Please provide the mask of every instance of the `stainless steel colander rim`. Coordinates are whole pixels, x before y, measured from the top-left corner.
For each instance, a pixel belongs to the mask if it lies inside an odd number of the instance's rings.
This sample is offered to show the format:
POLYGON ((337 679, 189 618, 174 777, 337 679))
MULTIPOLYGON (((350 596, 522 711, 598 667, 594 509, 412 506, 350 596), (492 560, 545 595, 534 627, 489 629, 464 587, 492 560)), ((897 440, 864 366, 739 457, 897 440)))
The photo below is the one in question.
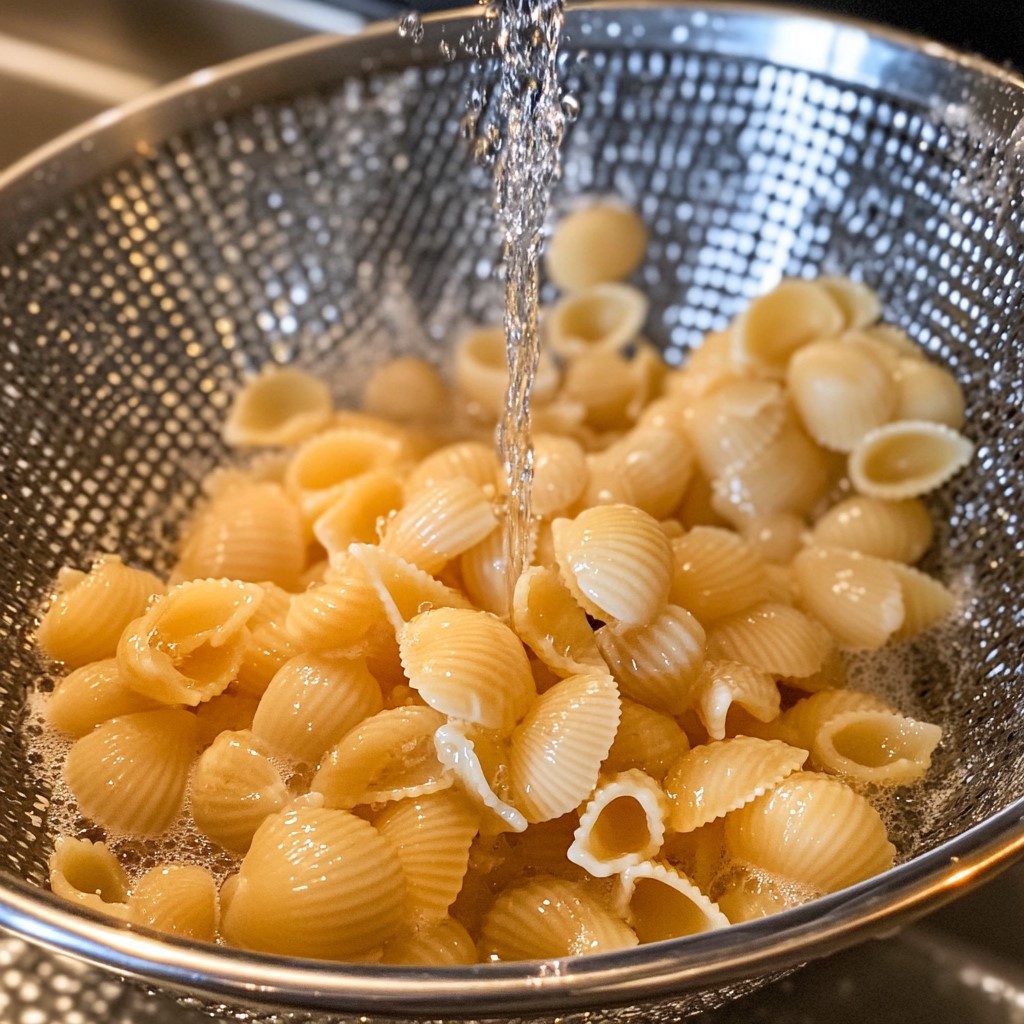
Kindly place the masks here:
MULTIPOLYGON (((975 883, 1024 850, 1024 798, 960 836, 877 878, 774 918, 691 939, 648 945, 627 952, 561 961, 428 970, 353 966, 276 957, 167 940, 77 913, 50 895, 18 880, 0 880, 0 923, 29 939, 117 971, 189 993, 247 1002, 335 1011, 436 1016, 515 1014, 638 1002, 766 973, 838 950, 866 936, 888 930, 975 883)), ((414 49, 397 37, 393 25, 377 26, 350 40, 315 38, 195 75, 78 130, 0 178, 0 221, 6 235, 22 217, 29 217, 130 153, 144 153, 170 136, 252 104, 323 85, 365 67, 395 67, 437 60, 437 43, 445 27, 465 25, 471 14, 428 18, 425 41, 414 49)), ((781 61, 779 51, 752 53, 757 33, 770 24, 781 30, 797 21, 829 33, 837 49, 844 39, 876 41, 891 53, 911 53, 928 62, 938 60, 946 71, 936 79, 949 90, 949 102, 962 100, 958 75, 986 83, 1016 97, 1021 107, 1006 110, 1009 118, 1024 110, 1024 83, 1008 71, 914 37, 804 13, 739 5, 688 4, 670 5, 648 2, 625 7, 590 4, 576 12, 598 26, 612 19, 660 18, 675 7, 730 19, 733 26, 747 25, 747 34, 737 31, 733 42, 742 54, 781 61)), ((789 46, 787 66, 821 71, 819 56, 789 46)), ((690 37, 678 45, 700 49, 700 37, 690 37)), ((587 46, 602 46, 600 38, 587 37, 587 46)))

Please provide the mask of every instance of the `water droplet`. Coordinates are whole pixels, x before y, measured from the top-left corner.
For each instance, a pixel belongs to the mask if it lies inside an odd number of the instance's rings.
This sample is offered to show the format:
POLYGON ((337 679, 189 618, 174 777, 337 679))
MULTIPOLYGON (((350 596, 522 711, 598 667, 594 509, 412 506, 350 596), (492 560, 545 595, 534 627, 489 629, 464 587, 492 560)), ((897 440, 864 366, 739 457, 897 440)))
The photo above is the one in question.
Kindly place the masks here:
POLYGON ((422 41, 424 34, 424 28, 419 14, 414 11, 410 11, 403 16, 399 22, 398 31, 399 35, 404 38, 410 38, 414 43, 418 43, 422 41))

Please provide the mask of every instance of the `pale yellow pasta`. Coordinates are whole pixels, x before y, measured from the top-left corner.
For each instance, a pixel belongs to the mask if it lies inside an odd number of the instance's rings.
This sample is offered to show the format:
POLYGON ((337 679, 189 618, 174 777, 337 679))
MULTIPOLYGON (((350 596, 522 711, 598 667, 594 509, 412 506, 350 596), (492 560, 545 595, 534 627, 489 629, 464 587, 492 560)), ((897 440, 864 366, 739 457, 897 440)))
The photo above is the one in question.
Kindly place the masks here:
POLYGON ((561 676, 607 668, 584 612, 575 601, 555 570, 542 566, 535 566, 527 569, 517 580, 513 598, 512 621, 517 634, 552 671, 561 676))
POLYGON ((545 267, 548 278, 564 291, 580 290, 596 284, 624 280, 639 267, 647 247, 647 230, 639 216, 631 209, 612 201, 592 203, 570 213, 560 220, 547 245, 545 253, 545 267))
POLYGON ((573 842, 566 852, 566 859, 584 868, 593 877, 609 877, 653 857, 661 847, 665 834, 665 823, 669 810, 668 800, 657 782, 638 769, 631 769, 602 779, 583 809, 573 842))
POLYGON ((118 556, 104 555, 96 560, 88 573, 66 567, 58 574, 56 594, 42 617, 36 638, 44 654, 63 663, 70 669, 114 656, 122 632, 129 622, 144 614, 153 596, 163 593, 164 587, 160 580, 150 573, 125 566, 118 556))
POLYGON ((199 729, 200 740, 204 749, 212 744, 221 733, 250 729, 259 703, 259 696, 233 687, 223 693, 199 705, 194 712, 199 729))
POLYGON ((887 839, 885 828, 877 812, 866 799, 836 779, 814 773, 795 772, 770 791, 729 815, 725 821, 726 843, 734 857, 770 873, 825 893, 833 892, 889 869, 893 864, 895 849, 887 839))
POLYGON ((509 779, 513 804, 532 823, 560 816, 575 808, 590 795, 597 781, 600 768, 610 749, 619 723, 620 701, 616 683, 608 673, 593 672, 568 677, 538 697, 512 735, 509 753, 509 779))
POLYGON ((676 721, 669 715, 623 697, 620 703, 620 721, 610 750, 602 765, 602 772, 613 773, 636 768, 658 781, 662 779, 670 764, 690 747, 686 734, 676 721))
POLYGON ((54 894, 79 906, 125 920, 131 915, 128 903, 130 881, 116 856, 105 843, 61 835, 55 840, 54 851, 48 859, 48 876, 50 887, 54 894))
POLYGON ((406 882, 406 911, 417 917, 429 920, 443 920, 462 886, 468 865, 470 845, 479 828, 479 813, 469 799, 459 789, 451 788, 441 792, 391 803, 373 818, 373 824, 398 857, 406 882))
POLYGON ((326 426, 332 415, 332 403, 329 389, 319 378, 293 367, 268 366, 259 375, 247 382, 235 398, 224 427, 224 438, 228 444, 240 447, 296 444, 326 426))
POLYGON ((139 693, 166 704, 185 704, 194 706, 224 691, 237 674, 248 639, 246 624, 262 601, 264 593, 260 585, 224 579, 192 580, 179 584, 157 599, 146 613, 126 626, 117 647, 117 662, 124 683, 139 693))
POLYGON ((292 595, 275 584, 262 584, 263 598, 246 624, 247 634, 236 676, 236 688, 259 697, 279 667, 299 652, 299 642, 288 630, 286 624, 291 605, 292 595))
POLYGON ((607 624, 594 633, 599 648, 623 695, 655 709, 677 714, 691 705, 694 683, 698 677, 705 652, 705 631, 697 619, 684 608, 670 604, 648 625, 630 628, 607 624))
POLYGON ((941 423, 957 431, 963 426, 965 417, 965 402, 962 390, 954 375, 947 369, 920 358, 905 357, 898 360, 895 373, 897 393, 896 411, 893 418, 899 420, 920 420, 941 423))
POLYGON ((405 883, 400 861, 384 838, 367 822, 345 810, 305 806, 270 816, 259 828, 238 872, 238 879, 223 916, 223 933, 231 944, 265 952, 320 959, 349 960, 374 954, 399 932, 405 904, 405 883))
POLYGON ((358 560, 344 558, 326 572, 323 581, 292 597, 285 621, 285 628, 301 649, 317 651, 350 649, 364 640, 373 625, 383 617, 384 611, 377 590, 364 567, 358 560))
POLYGON ((603 620, 614 619, 628 627, 650 623, 667 604, 672 572, 672 550, 670 544, 654 518, 632 506, 616 504, 586 509, 573 519, 555 519, 552 524, 555 554, 563 580, 585 611, 603 620))
POLYGON ((781 679, 789 687, 812 694, 823 689, 832 688, 844 688, 847 684, 847 677, 845 659, 843 654, 837 646, 833 645, 825 657, 820 668, 815 672, 807 676, 785 676, 781 679))
POLYGON ((185 710, 164 709, 132 713, 102 724, 75 742, 68 755, 64 768, 64 778, 83 816, 112 831, 135 836, 146 836, 160 834, 174 822, 182 806, 191 766, 199 750, 199 734, 195 716, 185 710))
POLYGON ((341 559, 351 543, 377 543, 384 521, 404 503, 404 494, 401 476, 393 469, 382 469, 365 473, 341 485, 334 500, 313 523, 313 535, 332 560, 341 559))
POLYGON ((405 479, 406 493, 413 494, 424 489, 432 488, 445 481, 459 477, 464 477, 474 482, 482 489, 493 488, 497 491, 504 486, 500 464, 493 445, 471 440, 462 440, 442 447, 423 458, 405 479))
POLYGON ((664 781, 664 788, 671 805, 668 823, 675 832, 691 831, 731 812, 762 795, 805 764, 808 754, 807 750, 790 746, 778 740, 768 740, 747 736, 739 736, 694 747, 683 755, 669 768, 664 781))
POLYGON ((898 501, 888 501, 856 494, 834 505, 815 522, 810 535, 812 542, 819 547, 840 547, 882 559, 913 563, 921 557, 931 544, 934 532, 931 517, 925 505, 917 499, 911 498, 898 501))
MULTIPOLYGON (((713 489, 714 484, 699 470, 694 473, 682 502, 675 515, 686 530, 699 526, 713 526, 733 528, 733 524, 715 509, 716 499, 713 489)), ((756 517, 751 511, 747 519, 756 517)))
POLYGON ((881 303, 876 293, 864 284, 842 276, 824 276, 816 278, 816 283, 825 290, 839 307, 843 315, 843 330, 858 330, 868 327, 878 321, 882 312, 881 303))
POLYGON ((361 405, 367 413, 398 423, 417 425, 436 423, 447 415, 451 402, 450 391, 442 376, 436 368, 424 359, 413 356, 391 358, 375 369, 364 386, 361 405))
POLYGON ((810 750, 824 723, 836 716, 852 712, 892 711, 888 704, 880 698, 867 692, 850 689, 825 688, 799 700, 782 714, 778 723, 779 733, 786 741, 810 750))
POLYGON ((647 315, 648 303, 647 297, 637 289, 626 284, 609 282, 595 284, 571 293, 545 312, 541 324, 544 340, 554 354, 565 359, 598 352, 618 352, 637 339, 647 315))
POLYGON ((216 844, 232 852, 243 853, 248 849, 256 830, 266 817, 283 809, 290 799, 289 791, 278 770, 267 755, 266 747, 249 730, 223 731, 200 756, 195 766, 190 787, 190 810, 198 830, 216 844))
POLYGON ((889 500, 912 498, 933 491, 956 475, 969 461, 973 453, 973 444, 962 435, 943 424, 920 420, 905 420, 888 424, 867 434, 849 455, 849 477, 858 493, 889 500))
POLYGON ((579 499, 588 483, 589 471, 585 452, 579 443, 571 438, 549 434, 540 434, 534 437, 534 464, 531 497, 533 515, 548 518, 563 513, 579 499))
POLYGON ((540 876, 500 893, 484 917, 477 948, 483 956, 495 960, 549 959, 609 952, 637 945, 637 936, 621 918, 613 912, 582 883, 546 876, 540 876))
MULTIPOLYGON (((570 407, 580 406, 584 412, 584 426, 596 431, 624 430, 631 426, 649 395, 650 385, 644 365, 620 353, 611 351, 595 351, 574 357, 565 366, 559 400, 570 407)), ((589 450, 594 444, 588 444, 579 430, 573 432, 589 450)))
POLYGON ((893 562, 891 567, 899 582, 904 612, 903 621, 894 635, 897 640, 913 636, 928 629, 946 618, 956 607, 957 601, 953 593, 939 580, 911 567, 893 562))
POLYGON ((882 646, 902 625, 905 613, 901 585, 894 568, 896 564, 837 548, 810 547, 802 551, 793 562, 794 577, 799 588, 801 601, 806 610, 825 626, 842 646, 849 649, 874 650, 882 646))
POLYGON ((197 865, 173 864, 154 867, 144 874, 134 886, 129 900, 130 918, 133 924, 144 926, 182 938, 211 943, 215 939, 219 925, 219 896, 215 879, 208 869, 197 865))
POLYGON ((812 281, 786 278, 770 292, 754 300, 736 320, 732 329, 732 352, 737 362, 751 367, 764 374, 783 378, 790 357, 806 343, 838 335, 846 323, 843 310, 826 288, 812 281))
POLYGON ((836 339, 807 344, 797 352, 789 362, 786 379, 789 394, 809 435, 820 445, 835 451, 848 452, 871 430, 889 422, 897 409, 897 385, 887 367, 864 346, 852 345, 836 339))
POLYGON ((706 894, 717 894, 722 874, 731 867, 724 843, 724 818, 718 818, 700 827, 684 833, 668 831, 658 859, 684 875, 706 894))
POLYGON ((700 680, 694 689, 695 693, 694 707, 710 738, 717 740, 724 739, 727 732, 730 711, 740 707, 760 723, 768 723, 779 717, 781 706, 780 692, 772 674, 738 662, 707 660, 702 667, 700 680))
POLYGON ((424 795, 445 789, 453 784, 454 778, 450 770, 439 761, 434 744, 434 732, 445 723, 445 717, 428 706, 407 706, 382 711, 358 724, 325 755, 311 784, 311 792, 322 794, 326 806, 348 809, 363 804, 379 803, 424 795))
POLYGON ((640 942, 654 942, 683 937, 725 927, 730 923, 718 907, 687 878, 669 865, 648 861, 626 869, 621 875, 617 902, 620 912, 633 928, 640 942))
POLYGON ((762 918, 807 903, 821 894, 814 888, 798 884, 746 865, 737 865, 730 870, 717 885, 716 901, 720 909, 733 924, 762 918))
POLYGON ((510 731, 526 712, 535 698, 536 690, 523 644, 511 629, 491 614, 477 610, 444 608, 426 611, 405 624, 398 634, 402 662, 410 684, 430 706, 447 715, 495 729, 510 731))
POLYGON ((274 676, 260 700, 252 724, 252 734, 277 755, 297 763, 315 765, 322 754, 362 721, 382 710, 383 702, 380 686, 369 671, 364 658, 334 657, 322 654, 303 654, 285 663, 274 676))
POLYGON ((86 734, 97 725, 116 717, 138 711, 154 709, 162 705, 126 686, 122 680, 116 659, 108 658, 81 666, 60 680, 46 701, 44 712, 47 722, 60 731, 78 737, 86 734))
MULTIPOLYGON (((906 331, 892 324, 879 323, 851 333, 851 337, 856 341, 870 343, 878 352, 886 350, 894 360, 903 357, 923 359, 925 355, 920 345, 910 338, 906 331)), ((897 363, 893 362, 894 370, 897 363)))
POLYGON ((507 550, 507 531, 504 525, 499 525, 483 540, 461 554, 458 565, 463 590, 475 606, 505 619, 510 615, 510 597, 508 581, 507 550))
POLYGON ((768 597, 769 581, 763 562, 750 545, 734 532, 714 527, 698 526, 672 541, 674 570, 669 599, 688 610, 703 623, 707 624, 761 602, 768 597))
POLYGON ((436 573, 452 560, 487 537, 496 528, 497 520, 490 500, 479 486, 466 478, 452 478, 414 495, 398 512, 387 521, 382 534, 380 545, 383 550, 400 557, 429 573, 436 573))
POLYGON ((464 926, 449 916, 438 921, 417 922, 410 928, 402 928, 397 936, 385 945, 382 962, 388 964, 411 966, 463 966, 476 963, 479 957, 474 941, 464 926))
POLYGON ((800 677, 809 676, 820 669, 832 645, 829 635, 821 625, 796 609, 781 604, 763 603, 748 610, 718 621, 708 630, 708 657, 743 663, 774 675, 800 677))
POLYGON ((728 381, 746 377, 746 368, 736 363, 733 358, 733 331, 729 328, 723 331, 711 332, 706 335, 701 345, 691 351, 684 365, 668 374, 664 382, 664 393, 687 408, 728 381))
POLYGON ((178 561, 172 574, 172 582, 204 577, 222 577, 259 583, 269 581, 289 589, 294 588, 305 566, 306 544, 302 519, 296 506, 279 485, 272 483, 256 483, 227 489, 199 511, 186 529, 178 561))
POLYGON ((740 535, 754 553, 765 562, 770 563, 768 567, 770 578, 772 564, 789 563, 803 545, 807 527, 803 517, 794 513, 782 511, 750 518, 743 521, 739 528, 740 535))

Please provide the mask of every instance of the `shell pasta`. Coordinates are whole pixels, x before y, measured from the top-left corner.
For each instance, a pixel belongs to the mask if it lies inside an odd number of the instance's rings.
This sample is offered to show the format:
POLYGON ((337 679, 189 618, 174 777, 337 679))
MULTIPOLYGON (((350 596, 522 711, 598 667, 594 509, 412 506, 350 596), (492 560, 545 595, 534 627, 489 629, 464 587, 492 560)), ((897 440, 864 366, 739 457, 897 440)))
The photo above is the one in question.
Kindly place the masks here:
POLYGON ((943 733, 906 688, 869 693, 863 665, 957 613, 959 588, 916 567, 938 536, 928 495, 968 464, 964 398, 953 372, 930 362, 900 330, 880 323, 881 302, 867 285, 840 277, 782 281, 673 368, 641 337, 648 301, 634 281, 648 233, 633 210, 604 199, 579 209, 555 230, 547 262, 561 294, 540 319, 546 347, 534 393, 534 500, 523 573, 509 580, 507 482, 489 436, 501 414, 508 380, 500 327, 470 325, 455 342, 450 380, 432 363, 405 356, 370 372, 362 410, 335 410, 326 384, 298 369, 266 369, 241 389, 224 431, 235 448, 274 447, 273 457, 217 470, 188 524, 166 580, 110 554, 60 572, 36 635, 55 677, 40 687, 37 718, 72 813, 48 863, 53 893, 134 926, 279 955, 348 962, 441 966, 598 953, 715 930, 782 910, 884 872, 900 858, 888 793, 926 780, 943 733))

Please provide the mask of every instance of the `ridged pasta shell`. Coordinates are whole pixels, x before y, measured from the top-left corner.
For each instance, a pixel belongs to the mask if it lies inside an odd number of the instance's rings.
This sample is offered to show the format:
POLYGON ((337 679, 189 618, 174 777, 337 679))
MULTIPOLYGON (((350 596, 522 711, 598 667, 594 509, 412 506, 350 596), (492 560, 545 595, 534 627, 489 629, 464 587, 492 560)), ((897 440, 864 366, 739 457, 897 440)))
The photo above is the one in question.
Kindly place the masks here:
POLYGON ((596 784, 601 764, 609 752, 619 723, 620 705, 617 685, 607 673, 593 672, 566 678, 538 697, 511 737, 509 775, 513 804, 533 823, 566 814, 588 797, 596 784))
POLYGON ((173 580, 222 577, 258 583, 269 581, 293 589, 305 565, 306 544, 302 519, 297 507, 278 484, 262 482, 244 485, 226 490, 198 512, 186 530, 173 580))
POLYGON ((48 867, 50 888, 55 895, 84 907, 123 919, 128 919, 130 912, 127 903, 129 892, 129 879, 114 853, 103 843, 61 835, 56 838, 53 853, 49 856, 48 867))
POLYGON ((716 659, 744 663, 762 671, 781 676, 809 676, 820 669, 832 645, 830 637, 822 626, 799 611, 784 605, 766 602, 717 622, 709 629, 707 640, 708 656, 716 659))
POLYGON ((672 829, 678 832, 691 831, 736 809, 767 792, 788 775, 802 767, 809 752, 778 741, 740 736, 694 747, 671 766, 664 780, 665 791, 672 805, 669 821, 672 829))
POLYGON ((147 872, 134 886, 129 903, 132 923, 184 938, 206 942, 214 942, 219 924, 219 899, 216 881, 210 871, 198 865, 175 864, 158 866, 147 872))
POLYGON ((895 563, 892 568, 900 584, 904 613, 903 621, 894 635, 897 640, 916 635, 946 618, 956 608, 956 598, 941 581, 909 566, 895 563))
POLYGON ((552 352, 564 358, 571 358, 595 352, 618 352, 635 340, 639 334, 647 315, 648 299, 642 292, 631 286, 619 283, 600 283, 577 291, 567 296, 548 310, 542 320, 543 335, 552 352))
MULTIPOLYGON (((648 396, 648 381, 642 371, 625 355, 612 351, 595 351, 576 356, 567 362, 563 374, 559 402, 566 413, 578 407, 584 410, 582 429, 572 429, 568 432, 576 437, 588 451, 602 447, 599 436, 595 437, 592 432, 624 430, 631 426, 648 396)), ((556 428, 549 424, 545 429, 552 433, 556 428)))
POLYGON ((781 567, 790 562, 803 545, 806 527, 803 517, 795 513, 784 511, 753 517, 740 524, 740 534, 754 553, 768 565, 770 579, 773 566, 781 567))
POLYGON ((64 777, 76 800, 81 814, 112 831, 134 836, 157 835, 171 825, 182 806, 191 765, 199 749, 198 727, 194 716, 185 710, 167 709, 133 713, 103 724, 74 743, 65 762, 64 777))
POLYGON ((608 877, 653 857, 661 847, 665 834, 665 823, 669 810, 668 801, 657 782, 640 770, 632 769, 606 778, 599 784, 583 810, 573 841, 566 854, 568 860, 582 867, 594 877, 608 877))
POLYGON ((59 572, 57 593, 42 617, 36 638, 43 653, 72 669, 114 656, 122 632, 129 623, 144 614, 152 597, 165 591, 162 582, 150 573, 125 566, 117 556, 106 555, 99 558, 87 573, 66 568, 59 572))
POLYGON ((54 690, 46 699, 44 712, 47 721, 55 728, 76 737, 83 736, 101 723, 126 714, 161 707, 159 703, 127 687, 121 678, 116 658, 110 658, 80 666, 58 682, 54 690))
POLYGON ((224 439, 230 445, 238 447, 274 445, 291 445, 303 440, 327 425, 332 413, 332 404, 329 389, 319 378, 293 367, 268 366, 255 378, 247 382, 236 396, 224 426, 224 439))
POLYGON ((507 561, 506 527, 503 523, 497 527, 482 541, 462 554, 458 563, 464 591, 478 608, 492 613, 507 620, 510 610, 509 576, 507 561))
POLYGON ((248 632, 237 671, 237 684, 239 689, 256 697, 260 696, 280 666, 299 653, 299 642, 288 630, 286 624, 291 605, 292 595, 275 584, 262 584, 263 598, 256 610, 246 624, 248 632))
POLYGON ((411 472, 406 479, 406 490, 409 495, 435 487, 446 480, 463 477, 475 482, 481 489, 491 487, 498 489, 502 482, 502 471, 494 445, 469 440, 455 442, 440 448, 425 457, 411 472))
POLYGON ((614 619, 629 627, 650 623, 667 604, 672 574, 672 550, 669 542, 653 517, 631 506, 617 504, 587 508, 572 520, 556 519, 552 524, 555 553, 563 580, 586 611, 603 620, 614 619))
POLYGON ((902 625, 905 613, 900 582, 894 570, 895 564, 841 549, 809 547, 794 558, 793 569, 803 606, 831 632, 841 646, 852 649, 875 650, 882 646, 902 625))
POLYGON ((705 631, 696 618, 686 609, 669 604, 650 624, 630 629, 607 625, 597 630, 594 636, 608 666, 618 682, 623 695, 654 708, 676 714, 690 706, 692 699, 692 685, 698 676, 705 652, 705 631))
POLYGON ((690 747, 686 734, 675 720, 669 715, 622 697, 620 704, 620 722, 611 748, 601 768, 606 773, 620 772, 635 768, 660 781, 672 762, 690 747))
POLYGON ((406 880, 408 911, 427 920, 443 920, 462 886, 468 865, 470 845, 479 828, 479 814, 468 798, 454 787, 442 792, 393 803, 373 819, 373 824, 399 857, 406 880))
POLYGON ((428 967, 469 965, 478 962, 478 954, 472 938, 464 926, 453 918, 447 917, 435 922, 417 922, 414 928, 401 930, 397 937, 385 945, 382 963, 387 964, 428 967))
POLYGON ((779 377, 784 376, 789 359, 798 349, 809 342, 838 335, 846 323, 843 311, 827 289, 814 282, 787 278, 766 294, 754 300, 736 320, 732 330, 734 357, 738 363, 755 367, 761 372, 779 377))
POLYGON ((560 219, 547 245, 544 260, 548 278, 562 291, 575 291, 597 284, 624 280, 641 264, 647 245, 647 230, 641 217, 634 211, 611 201, 600 201, 577 209, 560 219))
POLYGON ((351 543, 376 543, 386 519, 404 503, 404 492, 400 473, 393 469, 382 469, 365 473, 341 485, 333 501, 313 523, 313 535, 333 560, 342 557, 351 543))
POLYGON ((585 453, 581 445, 574 439, 552 434, 538 434, 534 439, 533 478, 531 496, 532 510, 535 515, 546 518, 562 513, 577 501, 586 487, 590 475, 585 453))
POLYGON ((771 674, 738 662, 709 660, 704 663, 696 693, 695 708, 711 739, 724 739, 730 710, 736 707, 742 708, 758 721, 767 723, 778 717, 781 707, 781 698, 777 683, 771 674))
POLYGON ((836 779, 814 773, 796 772, 769 792, 737 810, 726 819, 726 841, 734 856, 770 873, 826 893, 833 892, 887 870, 893 864, 895 849, 887 838, 882 820, 867 800, 836 779))
POLYGON ((859 493, 887 500, 897 500, 916 497, 934 490, 949 480, 968 464, 973 454, 974 446, 967 438, 943 424, 917 420, 906 420, 888 424, 866 434, 849 456, 849 476, 854 487, 859 493))
POLYGON ((825 723, 834 717, 853 712, 893 711, 885 701, 871 693, 849 689, 829 689, 821 690, 799 700, 783 713, 779 721, 779 728, 784 739, 794 745, 812 749, 816 737, 825 723))
POLYGON ((642 943, 672 939, 726 927, 730 922, 714 903, 686 877, 668 865, 649 861, 626 869, 620 877, 618 904, 620 911, 633 928, 642 943))
POLYGON ((323 581, 292 597, 285 621, 285 628, 303 650, 313 651, 342 650, 350 649, 364 640, 371 628, 384 617, 384 610, 375 586, 364 567, 358 560, 346 560, 339 567, 329 569, 323 581))
POLYGON ((266 817, 283 809, 291 796, 279 772, 267 755, 264 747, 249 730, 222 732, 199 757, 192 777, 190 793, 192 816, 199 831, 223 848, 242 854, 248 849, 255 831, 266 817))
POLYGON ((843 330, 858 330, 874 324, 880 317, 882 312, 881 303, 876 293, 867 285, 842 276, 821 276, 816 279, 815 283, 826 291, 843 313, 843 330))
POLYGON ((946 368, 919 358, 901 358, 897 363, 895 374, 897 393, 896 409, 893 418, 897 420, 923 420, 943 424, 958 431, 963 425, 965 417, 965 401, 961 387, 951 372, 946 368))
POLYGON ((297 763, 316 764, 320 756, 360 722, 383 709, 383 701, 380 686, 367 668, 365 659, 303 654, 284 664, 274 676, 260 700, 252 724, 253 734, 277 754, 297 763))
POLYGON ((669 598, 675 604, 684 607, 704 624, 735 613, 767 599, 769 581, 763 562, 746 542, 734 532, 714 527, 698 526, 672 542, 674 573, 669 598))
POLYGON ((405 900, 405 883, 399 858, 371 824, 344 810, 302 807, 269 817, 258 830, 240 868, 234 892, 223 916, 223 934, 232 945, 283 955, 345 961, 380 949, 400 928, 405 900))
POLYGON ((667 833, 664 844, 659 854, 659 860, 667 864, 685 876, 702 892, 710 896, 717 895, 720 879, 731 866, 724 840, 724 818, 718 818, 694 830, 684 833, 671 831, 667 833))
POLYGON ((925 505, 917 499, 890 501, 864 496, 853 496, 834 505, 816 521, 811 533, 812 542, 819 547, 840 547, 878 558, 909 563, 917 562, 931 544, 934 532, 931 517, 925 505))
POLYGON ((439 371, 425 359, 415 356, 400 356, 390 358, 375 369, 365 384, 362 395, 362 405, 365 412, 392 422, 407 424, 411 427, 434 424, 450 415, 451 397, 449 388, 439 371))
POLYGON ((310 787, 313 792, 322 794, 327 806, 343 808, 420 796, 447 788, 455 781, 452 773, 438 760, 434 744, 434 732, 446 722, 444 716, 429 707, 409 706, 384 710, 360 723, 341 739, 323 759, 310 787))
POLYGON ((535 698, 535 688, 527 656, 520 640, 511 629, 489 613, 467 609, 433 609, 415 617, 398 632, 402 663, 410 683, 429 705, 449 716, 476 723, 488 728, 509 731, 523 716, 535 698))
POLYGON ((624 921, 605 906, 582 883, 542 876, 502 892, 485 915, 478 944, 479 951, 485 957, 500 960, 547 959, 598 953, 633 947, 637 944, 637 937, 624 921))

